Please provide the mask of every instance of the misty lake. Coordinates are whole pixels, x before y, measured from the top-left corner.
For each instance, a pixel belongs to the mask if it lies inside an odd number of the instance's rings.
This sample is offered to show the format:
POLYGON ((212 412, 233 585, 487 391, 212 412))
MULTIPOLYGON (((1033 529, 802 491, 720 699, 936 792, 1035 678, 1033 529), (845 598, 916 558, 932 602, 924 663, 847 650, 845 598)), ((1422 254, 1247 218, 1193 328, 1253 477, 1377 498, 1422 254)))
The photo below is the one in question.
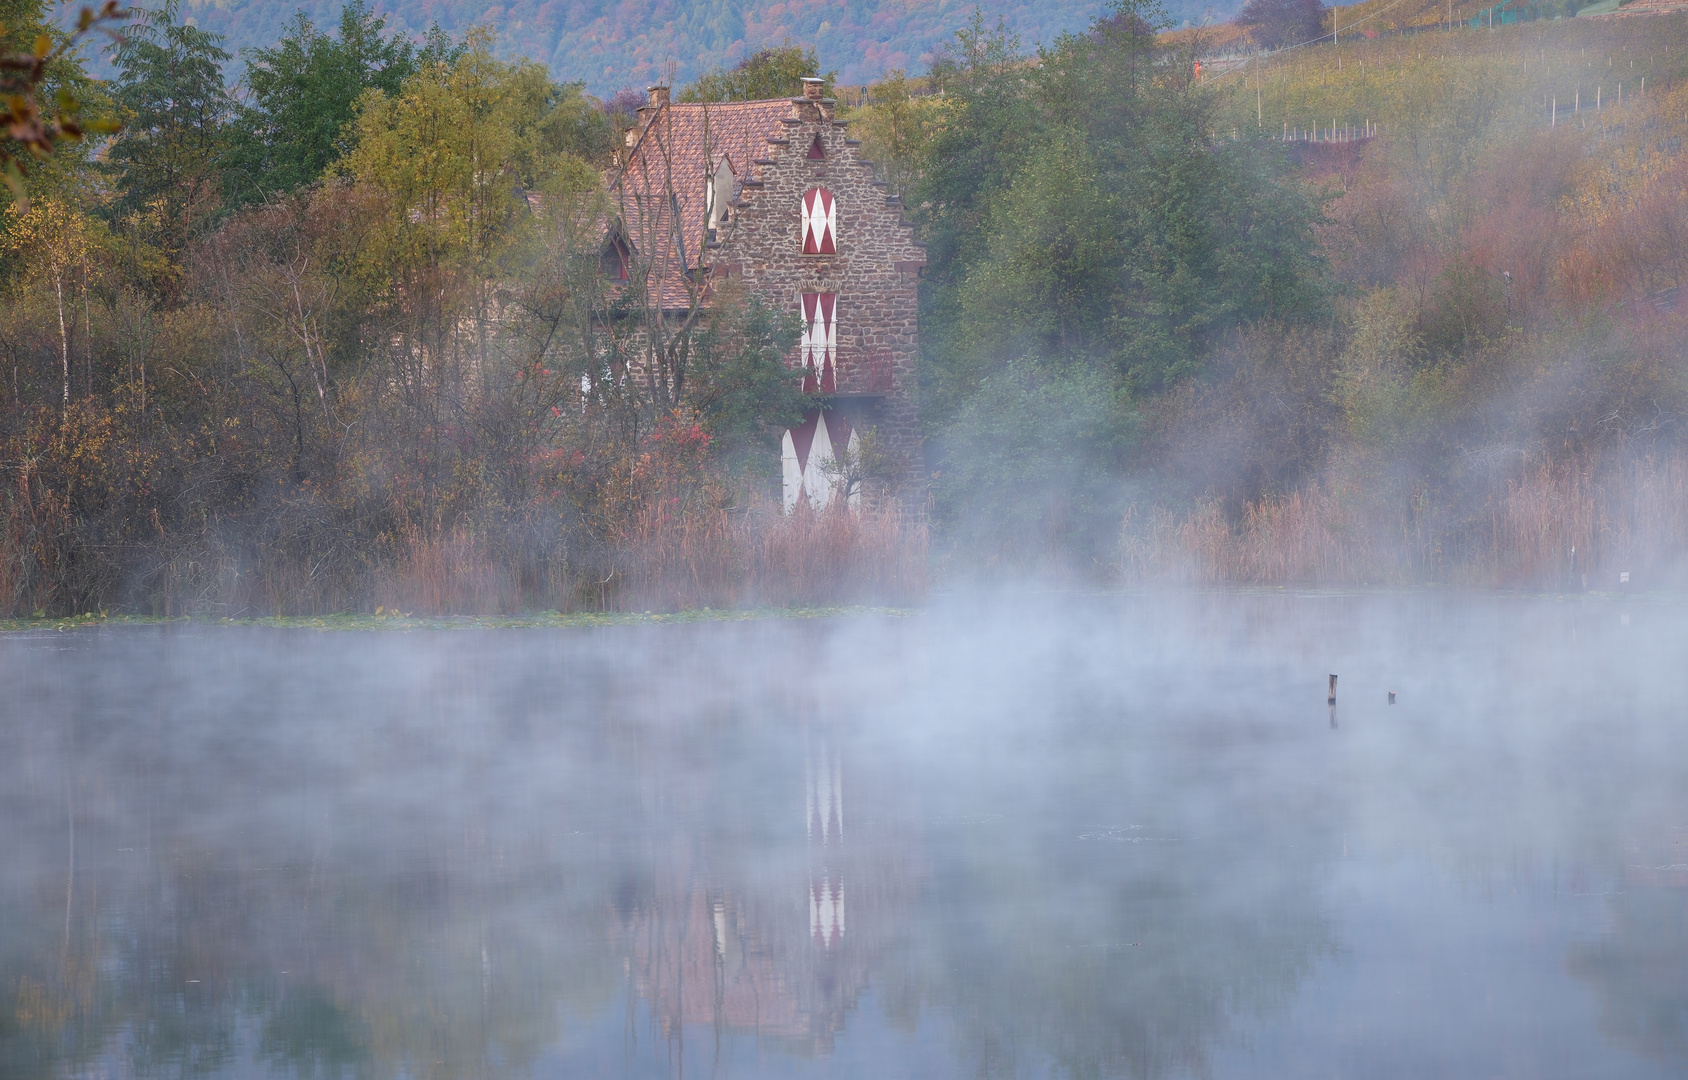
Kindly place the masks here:
POLYGON ((126 626, 0 636, 0 1077, 1666 1077, 1688 1072, 1688 618, 1680 601, 1638 598, 1255 593, 942 599, 919 615, 584 629, 345 633, 210 625, 126 626))

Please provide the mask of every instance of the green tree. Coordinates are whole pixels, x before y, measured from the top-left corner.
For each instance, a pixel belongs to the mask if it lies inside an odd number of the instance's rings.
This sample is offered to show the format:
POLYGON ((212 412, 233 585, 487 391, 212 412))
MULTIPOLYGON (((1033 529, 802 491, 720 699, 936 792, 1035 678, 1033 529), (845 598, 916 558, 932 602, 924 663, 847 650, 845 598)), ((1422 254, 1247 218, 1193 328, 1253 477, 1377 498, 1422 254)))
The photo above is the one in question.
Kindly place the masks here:
POLYGON ((784 429, 801 422, 804 410, 816 404, 813 396, 804 393, 785 362, 801 336, 801 324, 795 313, 770 307, 753 296, 737 294, 732 288, 722 288, 713 299, 712 310, 695 344, 688 383, 689 401, 706 420, 733 466, 753 470, 774 462, 784 429))
POLYGON ((41 298, 48 299, 56 322, 56 333, 61 373, 61 412, 69 409, 72 396, 71 335, 76 322, 76 295, 79 289, 85 298, 89 286, 90 262, 101 240, 102 228, 78 209, 58 199, 38 198, 24 208, 16 203, 4 226, 4 250, 15 262, 17 274, 15 285, 21 294, 33 291, 41 298))
POLYGON ((1019 39, 1001 21, 993 28, 987 27, 980 12, 976 10, 968 26, 957 34, 957 47, 934 62, 931 78, 946 100, 947 109, 924 157, 926 167, 915 186, 910 202, 925 209, 923 225, 930 246, 928 276, 940 292, 958 280, 977 256, 984 234, 982 224, 991 196, 1009 185, 1022 164, 1033 156, 1042 126, 1028 91, 1028 68, 1019 39))
POLYGON ((220 207, 220 179, 217 168, 224 142, 225 126, 233 104, 223 82, 222 67, 231 57, 221 46, 222 38, 179 21, 180 0, 169 0, 160 8, 146 13, 111 50, 119 74, 113 96, 124 123, 124 132, 111 148, 108 159, 118 172, 120 192, 114 208, 119 213, 154 217, 161 245, 168 253, 180 253, 220 207))
POLYGON ((476 30, 467 39, 468 50, 452 63, 426 58, 395 95, 374 87, 361 101, 351 149, 337 167, 346 174, 383 192, 390 202, 385 244, 367 256, 387 261, 397 287, 411 268, 427 267, 429 273, 458 274, 463 282, 493 281, 515 267, 504 260, 522 243, 530 221, 527 194, 552 178, 562 154, 547 124, 559 94, 542 67, 529 61, 507 63, 492 57, 490 34, 476 30))
POLYGON ((1079 362, 1102 365, 1120 385, 1140 394, 1163 391, 1195 372, 1224 333, 1247 321, 1267 317, 1293 321, 1317 311, 1321 268, 1312 231, 1320 210, 1289 178, 1276 146, 1217 137, 1211 97, 1192 84, 1183 56, 1164 56, 1154 37, 1159 8, 1124 0, 1086 34, 1065 36, 1028 63, 1002 28, 989 33, 978 15, 935 73, 951 101, 915 188, 932 246, 925 300, 930 371, 924 378, 929 418, 946 419, 1004 362, 1027 354, 1058 365, 1079 362))
POLYGON ((1135 434, 1137 419, 1126 396, 1105 373, 1086 367, 1055 368, 1021 357, 991 372, 937 438, 942 464, 932 479, 939 515, 953 537, 976 555, 1033 558, 1061 551, 1103 549, 1118 524, 1124 494, 1118 476, 1135 434))
POLYGON ((715 102, 774 99, 794 96, 800 92, 800 79, 807 77, 821 77, 827 97, 832 95, 837 72, 821 73, 817 54, 813 48, 805 50, 788 42, 782 47, 759 50, 730 68, 717 69, 702 76, 681 90, 677 100, 685 102, 715 102))
POLYGON ((872 87, 869 101, 847 113, 852 132, 862 140, 862 156, 875 162, 892 192, 901 195, 908 193, 925 167, 935 125, 942 112, 943 99, 934 95, 917 95, 915 86, 902 70, 893 70, 879 83, 872 87))
POLYGON ((349 148, 349 127, 361 96, 370 88, 394 95, 417 68, 417 48, 400 36, 384 37, 385 20, 369 9, 365 0, 355 0, 342 8, 337 38, 319 31, 301 11, 278 42, 272 47, 245 50, 247 99, 232 118, 230 145, 225 174, 230 202, 250 203, 315 182, 349 148))

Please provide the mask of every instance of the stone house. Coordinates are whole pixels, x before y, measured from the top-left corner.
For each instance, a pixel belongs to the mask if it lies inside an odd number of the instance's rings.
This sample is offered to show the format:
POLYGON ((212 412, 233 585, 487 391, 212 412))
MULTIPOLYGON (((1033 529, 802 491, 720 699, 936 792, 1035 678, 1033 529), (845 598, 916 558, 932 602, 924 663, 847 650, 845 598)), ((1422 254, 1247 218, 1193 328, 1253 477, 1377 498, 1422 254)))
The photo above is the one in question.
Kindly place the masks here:
POLYGON ((926 256, 895 195, 889 193, 836 115, 819 79, 804 79, 802 96, 788 99, 702 104, 672 102, 667 87, 653 87, 628 140, 610 190, 620 215, 605 247, 606 273, 625 275, 629 260, 647 268, 648 303, 678 320, 706 306, 725 281, 733 281, 768 304, 799 313, 804 329, 790 365, 807 390, 825 395, 826 404, 783 435, 783 495, 788 511, 804 498, 817 508, 833 499, 845 463, 865 432, 874 430, 887 458, 918 474, 921 438, 914 397, 918 323, 917 281, 926 256))

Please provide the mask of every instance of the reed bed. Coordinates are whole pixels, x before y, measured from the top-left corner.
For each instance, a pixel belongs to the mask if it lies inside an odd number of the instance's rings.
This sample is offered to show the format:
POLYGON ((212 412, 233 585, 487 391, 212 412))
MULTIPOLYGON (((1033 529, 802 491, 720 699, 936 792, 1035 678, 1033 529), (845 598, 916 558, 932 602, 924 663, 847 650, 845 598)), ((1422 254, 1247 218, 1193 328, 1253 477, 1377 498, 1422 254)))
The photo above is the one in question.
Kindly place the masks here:
POLYGON ((725 511, 646 521, 639 541, 619 561, 617 595, 634 607, 817 606, 850 602, 915 603, 925 595, 928 539, 927 526, 895 506, 855 510, 838 503, 817 512, 802 504, 790 515, 768 505, 737 513, 725 511))
MULTIPOLYGON (((837 507, 787 515, 765 507, 749 513, 720 510, 646 518, 630 541, 589 561, 569 560, 560 550, 525 550, 507 536, 462 526, 435 531, 411 530, 378 549, 348 545, 301 546, 292 552, 245 537, 231 539, 213 534, 176 542, 133 587, 150 614, 215 616, 294 615, 381 609, 421 615, 502 615, 530 611, 672 611, 703 608, 819 606, 852 603, 910 604, 920 600, 926 591, 927 526, 896 509, 854 511, 837 507)), ((52 606, 53 597, 18 548, 17 519, 0 546, 0 612, 23 615, 52 606)))
POLYGON ((1534 464, 1483 498, 1481 511, 1463 514, 1425 507, 1421 499, 1384 500, 1358 486, 1317 487, 1254 501, 1232 516, 1216 501, 1201 502, 1184 512, 1133 509, 1123 521, 1117 565, 1122 579, 1160 583, 1333 586, 1450 583, 1489 587, 1568 590, 1617 588, 1624 573, 1635 587, 1681 587, 1688 576, 1688 455, 1633 457, 1606 463, 1585 460, 1534 464))

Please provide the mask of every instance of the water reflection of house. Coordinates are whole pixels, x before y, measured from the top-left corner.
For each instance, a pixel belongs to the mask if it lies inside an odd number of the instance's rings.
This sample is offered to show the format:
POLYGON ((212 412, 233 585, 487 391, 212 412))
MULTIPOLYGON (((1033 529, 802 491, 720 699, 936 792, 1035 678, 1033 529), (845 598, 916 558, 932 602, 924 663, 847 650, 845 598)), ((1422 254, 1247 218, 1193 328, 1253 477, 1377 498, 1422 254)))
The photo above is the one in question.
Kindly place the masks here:
POLYGON ((914 885, 914 848, 888 813, 845 833, 846 770, 835 748, 819 741, 805 754, 802 833, 795 812, 788 812, 784 848, 753 844, 741 852, 686 848, 662 865, 647 900, 626 918, 625 929, 636 992, 648 1003, 666 1037, 677 1037, 681 1024, 742 1032, 775 1039, 805 1052, 826 1053, 868 983, 873 965, 904 920, 914 885), (752 880, 723 881, 714 863, 737 864, 753 865, 752 880))
POLYGON ((817 752, 811 748, 806 764, 806 825, 811 857, 811 871, 809 888, 810 934, 815 944, 829 951, 840 946, 846 928, 843 871, 843 802, 840 763, 836 752, 822 743, 817 752))

